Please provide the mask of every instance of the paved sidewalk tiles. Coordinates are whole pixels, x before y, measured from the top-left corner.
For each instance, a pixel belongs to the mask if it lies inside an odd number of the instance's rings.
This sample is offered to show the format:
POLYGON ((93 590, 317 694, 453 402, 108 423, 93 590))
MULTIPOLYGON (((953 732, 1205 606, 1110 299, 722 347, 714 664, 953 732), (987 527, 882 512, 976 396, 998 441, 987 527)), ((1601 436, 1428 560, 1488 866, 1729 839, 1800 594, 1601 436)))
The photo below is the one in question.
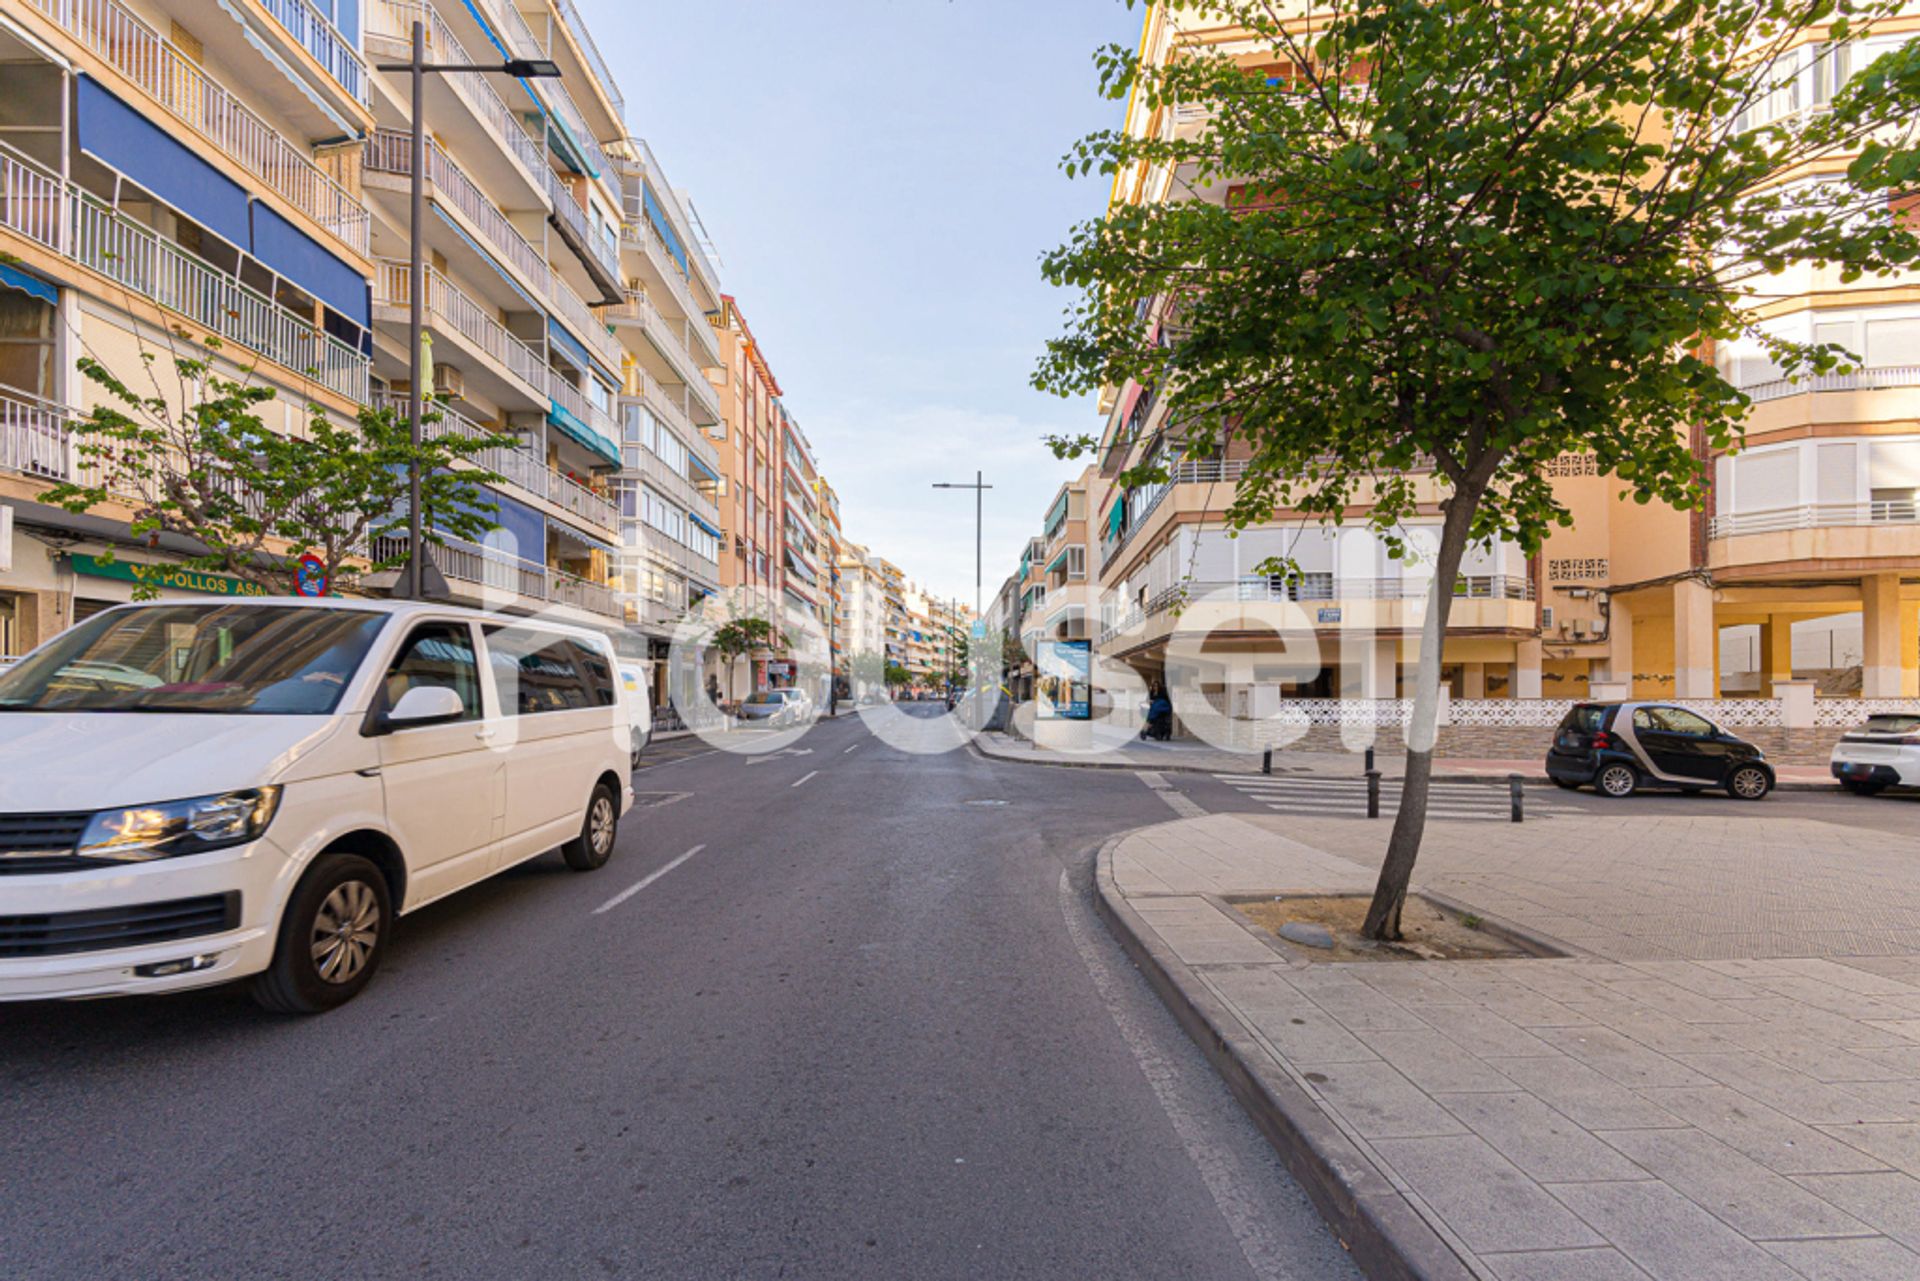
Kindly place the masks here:
POLYGON ((1416 884, 1577 950, 1566 958, 1311 964, 1254 936, 1220 904, 1223 894, 1369 891, 1384 832, 1375 825, 1217 814, 1142 830, 1103 852, 1103 891, 1125 902, 1136 928, 1152 931, 1208 999, 1364 1156, 1372 1180, 1384 1180, 1469 1274, 1498 1281, 1920 1279, 1920 939, 1900 952, 1907 913, 1920 913, 1920 850, 1914 842, 1795 820, 1757 831, 1734 820, 1629 820, 1570 859, 1535 829, 1521 837, 1466 822, 1432 827, 1416 884))

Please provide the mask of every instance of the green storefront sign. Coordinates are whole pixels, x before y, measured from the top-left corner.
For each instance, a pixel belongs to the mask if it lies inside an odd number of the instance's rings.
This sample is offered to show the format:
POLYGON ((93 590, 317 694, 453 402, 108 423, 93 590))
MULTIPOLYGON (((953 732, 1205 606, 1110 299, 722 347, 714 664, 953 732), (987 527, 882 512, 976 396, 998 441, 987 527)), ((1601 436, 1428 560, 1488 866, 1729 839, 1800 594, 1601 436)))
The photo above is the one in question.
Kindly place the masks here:
MULTIPOLYGON (((272 594, 268 589, 256 584, 226 576, 211 574, 171 565, 141 565, 149 571, 145 577, 156 585, 177 590, 229 596, 265 597, 272 594)), ((118 559, 105 563, 90 555, 74 554, 69 557, 73 570, 77 575, 131 582, 139 581, 132 563, 118 559)))

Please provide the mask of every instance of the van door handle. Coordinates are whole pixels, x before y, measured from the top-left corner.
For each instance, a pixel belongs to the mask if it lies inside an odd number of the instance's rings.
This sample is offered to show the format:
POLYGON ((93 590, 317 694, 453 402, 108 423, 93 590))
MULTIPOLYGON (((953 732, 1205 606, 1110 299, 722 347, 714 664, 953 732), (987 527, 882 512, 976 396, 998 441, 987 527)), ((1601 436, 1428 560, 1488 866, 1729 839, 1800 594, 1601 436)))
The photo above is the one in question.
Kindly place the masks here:
POLYGON ((356 772, 359 776, 369 778, 381 777, 382 773, 381 767, 375 766, 358 769, 356 772))

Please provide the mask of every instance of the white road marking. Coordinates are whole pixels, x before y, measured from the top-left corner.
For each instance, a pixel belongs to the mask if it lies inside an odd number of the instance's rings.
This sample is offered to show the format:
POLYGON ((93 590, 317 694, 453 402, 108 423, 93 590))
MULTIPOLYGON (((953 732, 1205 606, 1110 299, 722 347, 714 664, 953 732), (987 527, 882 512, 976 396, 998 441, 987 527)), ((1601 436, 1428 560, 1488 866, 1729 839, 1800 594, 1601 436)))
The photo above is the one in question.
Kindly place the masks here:
POLYGON ((596 915, 603 914, 621 905, 670 872, 687 862, 707 847, 704 843, 695 846, 612 898, 592 912, 596 915))
POLYGON ((849 753, 857 749, 860 744, 856 743, 849 746, 843 750, 843 754, 849 753))
POLYGON ((1073 892, 1068 872, 1063 868, 1059 881, 1059 900, 1068 933, 1123 1040, 1129 1048, 1186 1153, 1235 1238, 1255 1277, 1263 1281, 1286 1281, 1298 1275, 1288 1263, 1288 1250, 1272 1223, 1267 1205, 1240 1163, 1223 1147, 1207 1140, 1199 1114, 1187 1104, 1176 1087, 1180 1069, 1160 1051, 1120 994, 1120 980, 1091 937, 1090 913, 1073 892))
POLYGON ((1155 771, 1135 771, 1138 778, 1172 808, 1182 818, 1205 817, 1209 811, 1169 784, 1161 774, 1155 771))
POLYGON ((807 774, 790 785, 791 788, 797 788, 817 776, 819 771, 815 770, 807 774))

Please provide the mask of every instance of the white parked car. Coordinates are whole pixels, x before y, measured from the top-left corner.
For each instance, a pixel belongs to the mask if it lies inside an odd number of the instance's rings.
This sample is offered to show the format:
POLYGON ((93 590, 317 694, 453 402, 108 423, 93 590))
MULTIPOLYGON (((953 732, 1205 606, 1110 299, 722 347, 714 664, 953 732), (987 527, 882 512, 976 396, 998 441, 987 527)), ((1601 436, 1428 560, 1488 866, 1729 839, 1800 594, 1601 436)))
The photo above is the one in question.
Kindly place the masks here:
POLYGON ((1833 775, 1850 793, 1873 796, 1891 787, 1920 787, 1920 713, 1884 713, 1869 715, 1865 724, 1845 734, 1832 752, 1830 767, 1833 775))
POLYGON ((652 713, 647 671, 630 663, 621 665, 619 671, 625 694, 632 740, 631 753, 631 768, 638 769, 643 752, 650 743, 652 732, 652 713))
POLYGON ((287 1012, 321 1012, 357 995, 377 969, 398 917, 557 846, 577 871, 604 865, 630 800, 630 719, 607 638, 590 631, 427 604, 337 600, 139 604, 106 611, 55 638, 0 676, 0 1000, 172 991, 250 977, 260 1003, 287 1012))

